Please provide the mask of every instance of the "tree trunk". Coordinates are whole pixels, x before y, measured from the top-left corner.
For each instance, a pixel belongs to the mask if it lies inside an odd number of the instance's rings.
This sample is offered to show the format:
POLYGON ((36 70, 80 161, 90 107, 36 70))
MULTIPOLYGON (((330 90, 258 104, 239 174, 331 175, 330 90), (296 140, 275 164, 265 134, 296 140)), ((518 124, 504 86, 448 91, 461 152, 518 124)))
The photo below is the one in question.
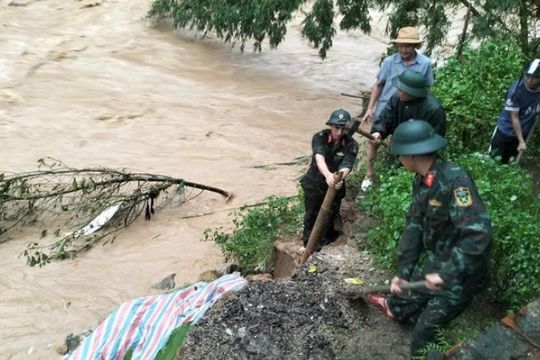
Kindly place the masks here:
POLYGON ((473 14, 475 16, 479 17, 480 15, 480 14, 477 9, 475 9, 469 1, 465 0, 460 0, 462 4, 470 10, 473 14))
POLYGON ((464 24, 463 31, 459 39, 459 42, 457 52, 457 58, 460 63, 463 63, 463 58, 462 53, 466 38, 468 26, 470 19, 471 10, 471 6, 469 6, 466 14, 464 24))
POLYGON ((519 6, 520 29, 520 33, 519 37, 523 53, 527 56, 530 55, 528 39, 528 19, 529 13, 526 0, 521 0, 519 6))

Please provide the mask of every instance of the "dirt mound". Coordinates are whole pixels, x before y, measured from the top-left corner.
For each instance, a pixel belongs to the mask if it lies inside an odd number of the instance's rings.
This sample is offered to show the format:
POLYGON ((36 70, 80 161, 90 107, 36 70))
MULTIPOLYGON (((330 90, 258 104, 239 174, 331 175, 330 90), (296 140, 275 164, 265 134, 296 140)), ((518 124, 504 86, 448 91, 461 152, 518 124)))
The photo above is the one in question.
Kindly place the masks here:
POLYGON ((380 282, 381 273, 373 272, 371 255, 356 252, 355 248, 349 245, 327 247, 313 257, 290 278, 267 282, 250 282, 242 291, 232 294, 221 303, 213 308, 191 330, 176 359, 362 359, 403 359, 409 355, 409 329, 388 321, 375 309, 362 300, 354 300, 343 294, 359 287, 347 284, 344 279, 355 277, 361 279, 368 285, 373 282, 380 282))

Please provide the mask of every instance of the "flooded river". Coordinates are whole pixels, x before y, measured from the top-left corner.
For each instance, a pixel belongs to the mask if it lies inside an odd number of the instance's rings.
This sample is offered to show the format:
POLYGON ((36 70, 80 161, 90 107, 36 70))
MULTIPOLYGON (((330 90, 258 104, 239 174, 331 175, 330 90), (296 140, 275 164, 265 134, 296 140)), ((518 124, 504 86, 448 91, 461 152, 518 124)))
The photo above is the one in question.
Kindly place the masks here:
POLYGON ((92 329, 123 301, 154 293, 150 285, 175 272, 177 284, 196 282, 201 272, 223 265, 220 251, 212 243, 202 241, 204 228, 230 225, 227 208, 260 201, 271 194, 290 195, 296 193, 297 179, 303 170, 302 166, 286 166, 270 170, 256 169, 252 166, 288 161, 309 153, 311 135, 323 127, 331 110, 342 107, 358 113, 359 101, 340 96, 341 92, 353 93, 371 87, 377 70, 377 59, 386 47, 380 26, 376 27, 371 38, 357 33, 339 34, 327 60, 323 62, 299 33, 300 18, 291 25, 286 42, 275 51, 240 54, 238 50, 211 38, 201 42, 195 40, 194 34, 153 27, 144 17, 149 4, 146 0, 67 1, 63 0, 0 0, 0 171, 5 172, 35 171, 39 157, 52 156, 73 167, 105 166, 178 177, 231 191, 236 197, 226 205, 218 195, 206 193, 180 207, 175 207, 158 212, 151 221, 138 220, 111 244, 96 247, 73 261, 55 262, 41 269, 28 267, 18 256, 27 243, 37 238, 33 231, 12 234, 13 239, 0 246, 0 359, 59 359, 54 347, 63 343, 66 335, 92 329), (188 215, 216 211, 213 215, 184 219, 188 215))

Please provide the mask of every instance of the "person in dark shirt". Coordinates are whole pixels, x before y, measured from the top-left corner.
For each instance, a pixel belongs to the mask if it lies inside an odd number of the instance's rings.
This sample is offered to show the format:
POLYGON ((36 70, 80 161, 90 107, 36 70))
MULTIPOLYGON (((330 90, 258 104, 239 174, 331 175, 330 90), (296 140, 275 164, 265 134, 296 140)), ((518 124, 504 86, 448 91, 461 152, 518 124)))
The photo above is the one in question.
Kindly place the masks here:
POLYGON ((334 228, 334 222, 338 215, 341 202, 345 194, 345 179, 350 173, 358 152, 358 143, 351 137, 345 134, 344 129, 345 124, 351 120, 350 112, 340 109, 334 111, 326 123, 331 128, 315 133, 312 139, 312 148, 313 156, 309 169, 301 180, 301 185, 304 191, 305 215, 304 219, 303 242, 306 247, 318 214, 329 186, 333 186, 338 190, 334 199, 329 220, 322 232, 321 246, 329 243, 335 240, 339 234, 334 228), (333 174, 338 171, 343 173, 342 181, 335 184, 333 174))
POLYGON ((505 106, 500 115, 494 132, 491 140, 489 152, 492 157, 501 157, 501 163, 508 163, 511 158, 516 158, 519 152, 526 151, 527 147, 526 140, 529 133, 532 129, 537 115, 537 110, 540 99, 540 59, 533 59, 528 65, 524 73, 523 78, 514 82, 509 89, 506 96, 505 106))
POLYGON ((374 168, 373 161, 376 155, 380 142, 392 134, 398 125, 410 119, 423 119, 431 124, 435 129, 438 134, 444 137, 446 130, 446 114, 444 109, 440 102, 432 95, 428 91, 426 84, 426 78, 420 73, 416 71, 408 69, 392 79, 392 84, 398 89, 396 94, 393 95, 387 103, 385 108, 375 120, 370 131, 373 139, 368 149, 367 160, 367 170, 366 175, 361 185, 362 190, 366 190, 372 183, 372 178, 374 174, 374 168))
POLYGON ((447 145, 447 140, 440 136, 429 123, 421 120, 409 120, 396 127, 389 149, 390 153, 398 156, 405 169, 416 174, 412 186, 412 200, 405 221, 405 226, 398 247, 399 270, 391 283, 391 295, 388 299, 378 294, 368 296, 368 300, 390 319, 401 322, 417 319, 411 342, 411 357, 419 356, 421 349, 434 342, 437 330, 446 326, 470 304, 475 294, 486 288, 490 280, 489 257, 492 240, 491 222, 473 180, 459 165, 444 160, 435 153, 447 145), (399 287, 409 282, 425 280, 426 291, 403 290, 399 287))

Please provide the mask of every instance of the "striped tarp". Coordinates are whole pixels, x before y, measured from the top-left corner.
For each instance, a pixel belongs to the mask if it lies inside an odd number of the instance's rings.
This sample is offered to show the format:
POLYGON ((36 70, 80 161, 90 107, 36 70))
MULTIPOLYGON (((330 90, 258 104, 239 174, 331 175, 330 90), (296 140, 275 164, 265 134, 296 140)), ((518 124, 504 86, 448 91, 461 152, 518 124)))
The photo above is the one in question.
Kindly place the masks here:
POLYGON ((158 352, 166 343, 172 331, 185 323, 198 321, 213 304, 227 292, 241 289, 248 282, 237 273, 226 275, 210 283, 201 282, 169 294, 156 295, 125 302, 104 321, 98 327, 92 334, 87 337, 73 353, 65 356, 63 360, 116 360, 123 359, 128 350, 132 349, 133 353, 132 360, 141 360, 154 359, 158 352))

